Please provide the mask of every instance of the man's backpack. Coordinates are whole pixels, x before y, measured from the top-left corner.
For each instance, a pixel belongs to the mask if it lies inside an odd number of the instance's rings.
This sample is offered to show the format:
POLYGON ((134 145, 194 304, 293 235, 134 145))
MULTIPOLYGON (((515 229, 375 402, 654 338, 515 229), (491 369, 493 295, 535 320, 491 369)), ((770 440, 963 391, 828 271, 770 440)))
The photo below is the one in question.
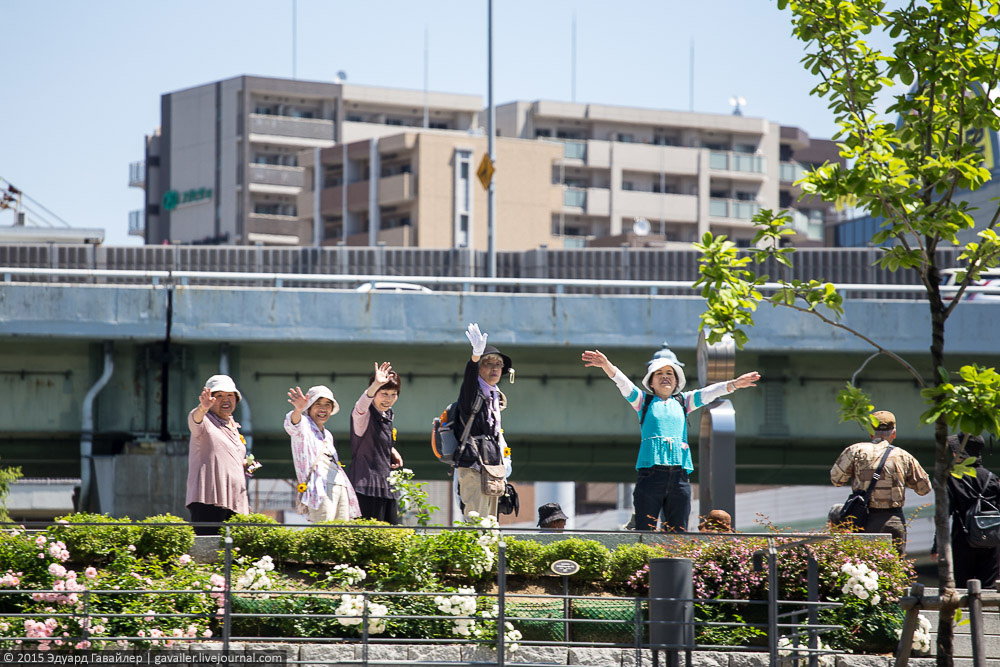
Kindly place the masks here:
POLYGON ((457 401, 448 405, 440 415, 433 420, 432 425, 431 443, 432 451, 438 460, 448 465, 454 465, 454 460, 461 443, 465 443, 468 440, 472 424, 483 402, 482 395, 478 393, 473 404, 473 410, 459 437, 455 430, 462 425, 459 413, 459 405, 457 401))
MULTIPOLYGON (((964 520, 967 536, 967 543, 973 548, 992 548, 1000 546, 1000 510, 982 497, 982 491, 978 491, 976 501, 967 511, 964 520)), ((966 478, 967 483, 972 486, 966 478)))

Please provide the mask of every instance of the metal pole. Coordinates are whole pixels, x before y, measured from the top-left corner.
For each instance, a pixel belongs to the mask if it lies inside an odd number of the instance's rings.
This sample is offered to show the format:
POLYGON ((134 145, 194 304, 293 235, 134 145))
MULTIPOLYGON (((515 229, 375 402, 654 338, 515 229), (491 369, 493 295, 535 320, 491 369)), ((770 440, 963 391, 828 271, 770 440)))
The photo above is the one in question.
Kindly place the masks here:
POLYGON ((325 231, 321 211, 321 193, 323 185, 323 168, 321 158, 321 147, 315 147, 313 151, 314 172, 313 187, 313 246, 317 248, 321 246, 325 231))
MULTIPOLYGON (((488 0, 488 123, 488 150, 490 162, 495 166, 495 110, 493 96, 493 31, 492 27, 493 13, 493 0, 488 0)), ((491 178, 488 191, 488 277, 495 278, 497 269, 496 262, 495 231, 496 207, 495 178, 491 178)), ((496 289, 492 285, 491 290, 496 289)))
POLYGON ((767 542, 768 592, 768 642, 771 665, 778 665, 778 595, 777 552, 773 538, 768 538, 767 542))
POLYGON ((505 604, 506 570, 505 543, 501 537, 498 546, 498 604, 497 627, 497 661, 498 667, 504 667, 505 663, 505 604))
POLYGON ((970 631, 972 646, 973 667, 985 667, 987 663, 984 635, 981 589, 981 581, 977 579, 970 579, 967 583, 967 593, 970 621, 970 631))
MULTIPOLYGON (((816 652, 819 646, 818 633, 815 628, 818 623, 818 607, 814 604, 810 604, 807 611, 808 632, 809 662, 809 667, 819 667, 819 657, 816 652)), ((818 602, 818 564, 814 557, 810 554, 807 565, 807 600, 812 603, 818 602)))
POLYGON ((223 652, 228 654, 231 634, 231 592, 232 554, 233 541, 230 535, 230 530, 227 526, 224 541, 224 577, 225 581, 224 600, 223 633, 223 652))

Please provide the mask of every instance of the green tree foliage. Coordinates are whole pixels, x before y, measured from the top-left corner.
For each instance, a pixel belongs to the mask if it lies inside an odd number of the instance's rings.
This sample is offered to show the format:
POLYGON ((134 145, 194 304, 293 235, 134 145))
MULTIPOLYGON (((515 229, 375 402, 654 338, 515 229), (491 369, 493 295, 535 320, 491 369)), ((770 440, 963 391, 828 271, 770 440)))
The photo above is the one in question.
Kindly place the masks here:
MULTIPOLYGON (((884 220, 870 242, 887 248, 878 263, 889 270, 912 269, 919 275, 931 315, 930 352, 937 377, 925 379, 896 354, 838 321, 845 305, 833 286, 819 280, 789 281, 778 278, 776 288, 765 298, 763 285, 771 279, 753 270, 771 257, 781 266, 792 266, 792 249, 778 247, 780 239, 789 233, 785 211, 762 210, 755 218, 757 251, 741 257, 726 238, 705 234, 699 246, 703 254, 699 281, 708 305, 701 323, 711 343, 730 333, 740 347, 747 341, 755 310, 761 301, 801 311, 865 339, 875 350, 902 363, 923 387, 928 409, 922 420, 934 424, 937 444, 934 476, 940 584, 946 597, 954 586, 947 522, 947 479, 953 461, 946 444, 949 427, 997 433, 995 371, 967 365, 958 372, 962 382, 952 382, 944 360, 945 323, 980 270, 1000 264, 1000 238, 995 231, 1000 214, 998 207, 973 241, 961 244, 959 234, 976 228, 963 192, 979 189, 992 178, 984 157, 982 138, 999 129, 998 102, 987 93, 996 90, 1000 71, 1000 4, 994 0, 911 0, 889 6, 880 0, 777 0, 778 8, 790 10, 793 34, 805 45, 804 66, 818 78, 813 94, 827 99, 839 128, 835 138, 847 165, 829 163, 807 172, 799 182, 804 196, 851 202, 884 220), (942 298, 937 249, 953 245, 963 246, 964 275, 952 299, 942 298), (892 45, 883 51, 872 45, 874 35, 886 36, 892 45)), ((841 415, 867 426, 868 397, 851 385, 839 396, 841 415)), ((943 613, 938 630, 938 664, 951 664, 952 614, 943 613)))

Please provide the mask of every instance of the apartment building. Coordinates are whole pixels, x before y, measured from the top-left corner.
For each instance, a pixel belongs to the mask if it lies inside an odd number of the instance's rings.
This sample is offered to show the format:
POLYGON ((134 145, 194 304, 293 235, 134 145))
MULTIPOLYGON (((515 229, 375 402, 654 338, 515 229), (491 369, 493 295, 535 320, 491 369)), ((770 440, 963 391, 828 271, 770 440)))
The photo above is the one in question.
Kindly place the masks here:
MULTIPOLYGON (((377 245, 435 248, 469 247, 485 251, 488 245, 488 194, 477 177, 477 168, 488 151, 487 138, 480 133, 460 133, 436 130, 415 130, 353 142, 346 142, 330 148, 301 151, 298 163, 305 171, 306 184, 297 202, 302 221, 312 220, 322 244, 377 245), (318 173, 320 186, 318 191, 312 187, 318 173)), ((552 168, 562 157, 562 144, 500 137, 496 145, 496 185, 497 199, 496 244, 500 250, 523 250, 558 244, 560 239, 551 226, 552 212, 561 207, 562 187, 551 179, 552 168)))
POLYGON ((462 133, 478 128, 483 101, 479 95, 463 95, 249 76, 241 76, 162 95, 160 128, 146 138, 146 160, 130 165, 130 185, 145 190, 145 207, 130 214, 129 233, 142 236, 147 243, 271 244, 308 245, 313 241, 312 223, 298 214, 298 196, 304 185, 304 170, 297 160, 304 148, 321 148, 399 132, 401 127, 425 127, 462 133))
POLYGON ((497 129, 499 136, 556 141, 563 146, 562 158, 553 163, 553 180, 564 188, 562 204, 553 212, 551 223, 566 247, 617 244, 636 238, 631 232, 636 219, 649 221, 643 244, 696 241, 705 231, 726 235, 741 245, 748 245, 754 233, 750 220, 761 208, 789 208, 796 234, 791 241, 796 245, 823 245, 823 225, 834 218, 833 208, 819 201, 799 201, 801 190, 793 184, 807 166, 841 159, 833 142, 812 140, 804 131, 759 118, 550 101, 516 102, 496 107, 497 129))

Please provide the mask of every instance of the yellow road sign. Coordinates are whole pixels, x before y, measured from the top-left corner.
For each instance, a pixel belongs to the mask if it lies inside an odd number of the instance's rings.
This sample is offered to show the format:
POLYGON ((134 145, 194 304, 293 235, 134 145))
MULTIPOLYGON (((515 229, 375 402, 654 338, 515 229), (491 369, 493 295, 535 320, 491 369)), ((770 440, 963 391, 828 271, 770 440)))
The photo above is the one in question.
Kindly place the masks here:
POLYGON ((476 173, 484 189, 488 191, 492 177, 495 172, 495 168, 488 154, 484 154, 476 173))

